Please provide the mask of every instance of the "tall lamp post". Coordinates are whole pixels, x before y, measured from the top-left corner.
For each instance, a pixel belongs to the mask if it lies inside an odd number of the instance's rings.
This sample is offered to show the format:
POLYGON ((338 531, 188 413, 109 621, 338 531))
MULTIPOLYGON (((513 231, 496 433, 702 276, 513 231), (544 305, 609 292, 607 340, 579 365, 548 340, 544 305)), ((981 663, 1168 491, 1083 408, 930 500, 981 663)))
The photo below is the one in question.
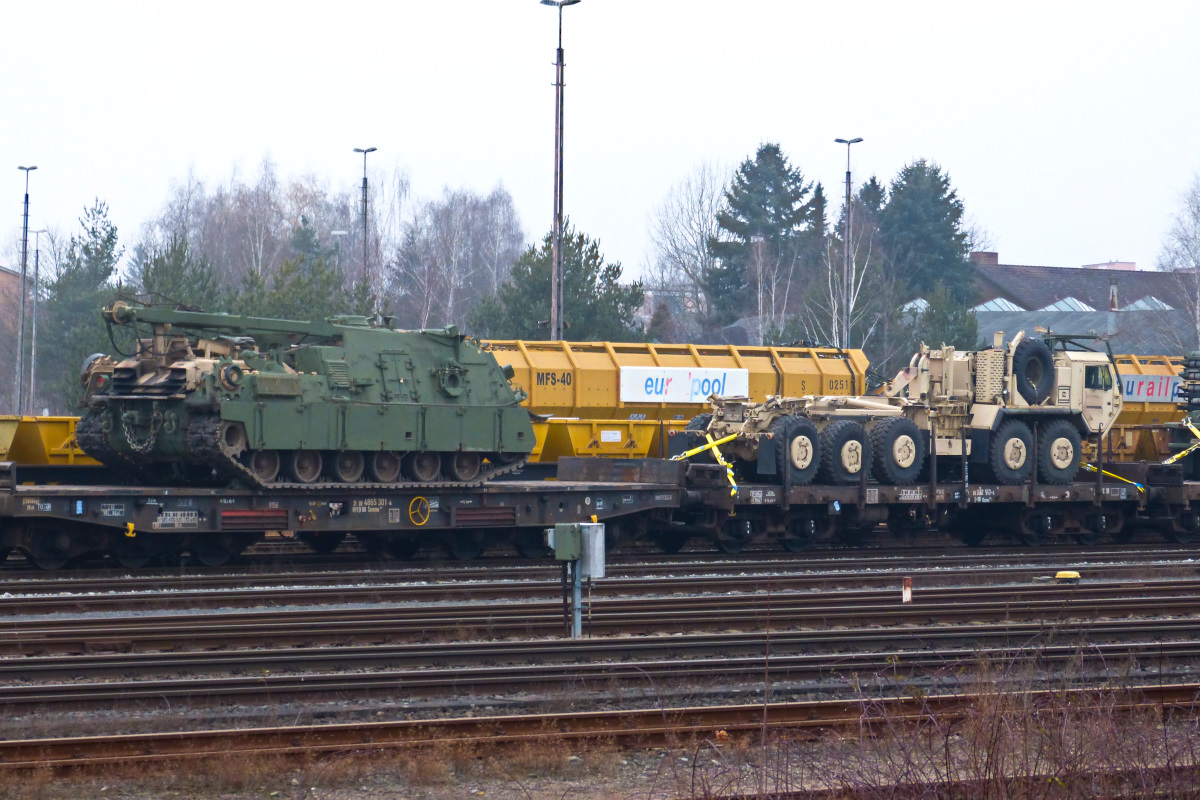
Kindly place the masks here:
POLYGON ((554 213, 552 239, 551 297, 550 320, 550 340, 563 340, 564 319, 563 286, 565 279, 562 260, 563 210, 563 187, 564 53, 562 45, 562 11, 564 7, 576 4, 582 0, 541 0, 542 4, 558 8, 558 42, 556 64, 556 83, 554 169, 554 213))
POLYGON ((363 280, 365 285, 370 286, 368 266, 368 190, 367 167, 367 154, 377 151, 376 146, 366 148, 354 148, 354 152, 362 154, 364 164, 362 186, 362 212, 363 234, 363 280))
POLYGON ((839 346, 847 349, 850 345, 850 337, 851 253, 850 239, 851 235, 851 182, 850 159, 850 145, 864 141, 860 136, 849 140, 840 138, 835 139, 835 143, 847 145, 846 193, 845 191, 845 227, 844 248, 845 254, 843 271, 842 327, 839 346))
POLYGON ((35 259, 31 319, 30 376, 28 399, 29 412, 34 414, 36 401, 37 341, 38 308, 40 289, 40 234, 47 233, 45 229, 34 231, 35 236, 35 259))
POLYGON ((24 340, 26 314, 27 274, 27 258, 29 203, 29 173, 37 168, 37 166, 19 166, 18 169, 25 172, 25 186, 22 237, 21 276, 21 289, 20 312, 18 330, 17 383, 18 390, 16 408, 18 414, 23 414, 25 405, 24 356, 25 349, 24 340))

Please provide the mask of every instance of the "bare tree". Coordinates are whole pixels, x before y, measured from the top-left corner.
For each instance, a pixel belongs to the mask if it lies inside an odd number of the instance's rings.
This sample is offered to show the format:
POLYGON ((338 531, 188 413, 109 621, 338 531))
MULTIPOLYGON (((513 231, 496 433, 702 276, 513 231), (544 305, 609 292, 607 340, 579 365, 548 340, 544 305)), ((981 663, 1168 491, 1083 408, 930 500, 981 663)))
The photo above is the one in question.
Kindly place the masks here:
POLYGON ((501 186, 485 198, 467 191, 446 189, 441 198, 424 203, 415 209, 405 226, 405 232, 393 268, 391 297, 400 311, 411 316, 413 323, 421 327, 462 322, 476 302, 485 296, 495 294, 497 287, 509 278, 513 266, 526 246, 511 198, 501 186))
POLYGON ((674 297, 683 315, 695 315, 697 331, 709 325, 709 305, 704 288, 716 263, 710 244, 720 233, 717 217, 729 177, 728 170, 710 161, 697 166, 692 173, 671 188, 663 202, 655 211, 650 224, 652 251, 651 262, 646 271, 648 288, 661 303, 668 297, 674 297))
POLYGON ((1181 342, 1181 350, 1194 349, 1200 341, 1200 174, 1196 174, 1182 199, 1182 207, 1175 217, 1165 240, 1159 262, 1160 269, 1175 273, 1180 289, 1180 293, 1192 323, 1191 342, 1181 342))

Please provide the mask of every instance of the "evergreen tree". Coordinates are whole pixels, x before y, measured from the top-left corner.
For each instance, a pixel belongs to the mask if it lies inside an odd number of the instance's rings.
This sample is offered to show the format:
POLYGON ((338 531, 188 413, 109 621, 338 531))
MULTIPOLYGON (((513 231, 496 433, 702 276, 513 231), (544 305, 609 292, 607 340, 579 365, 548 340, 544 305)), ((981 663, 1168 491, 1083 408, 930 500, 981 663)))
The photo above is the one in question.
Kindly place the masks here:
POLYGON ((65 256, 45 285, 46 297, 39 313, 43 327, 39 329, 38 354, 39 394, 35 401, 37 405, 45 405, 58 413, 76 413, 83 393, 79 378, 82 364, 87 355, 98 352, 110 353, 114 350, 101 315, 101 309, 114 296, 114 288, 110 283, 123 252, 118 243, 117 230, 108 218, 108 206, 97 199, 80 220, 82 233, 72 236, 65 256))
POLYGON ((968 257, 967 233, 962 228, 963 206, 947 177, 936 164, 918 160, 904 167, 892 184, 888 201, 880 213, 879 233, 889 261, 891 275, 905 277, 914 297, 928 297, 940 282, 958 303, 968 303, 975 292, 974 268, 968 257))
MULTIPOLYGON (((575 341, 638 341, 645 335, 633 318, 645 298, 641 282, 621 285, 622 268, 620 263, 606 263, 598 243, 567 223, 563 234, 564 308, 565 338, 575 341)), ((496 296, 485 298, 476 304, 467 320, 471 331, 482 338, 546 340, 549 330, 540 323, 549 319, 552 247, 551 234, 547 234, 540 246, 530 247, 514 265, 510 280, 501 285, 496 296)))
POLYGON ((973 350, 979 346, 978 324, 975 313, 958 300, 947 286, 939 283, 927 299, 928 307, 915 318, 913 352, 917 351, 919 343, 923 342, 933 348, 940 347, 944 344, 960 350, 973 350))
POLYGON ((321 246, 315 231, 302 215, 301 225, 294 230, 291 243, 296 257, 284 260, 268 281, 255 271, 246 272, 236 290, 230 293, 226 304, 230 313, 249 316, 310 321, 322 321, 330 316, 347 314, 358 310, 356 306, 374 303, 369 293, 358 286, 353 294, 346 291, 342 274, 330 261, 330 256, 335 256, 338 250, 321 246))
POLYGON ((776 143, 759 146, 754 158, 745 160, 738 168, 724 198, 724 206, 717 219, 721 234, 711 242, 711 250, 720 263, 709 272, 706 291, 716 323, 728 324, 749 311, 761 315, 768 310, 769 324, 777 324, 786 308, 791 283, 806 251, 817 249, 813 237, 823 237, 825 228, 823 192, 805 180, 800 170, 791 166, 776 143))
POLYGON ((174 304, 202 310, 223 311, 223 298, 215 269, 207 259, 193 257, 186 239, 173 235, 165 248, 150 253, 134 267, 134 279, 140 283, 142 292, 150 296, 152 302, 174 304))
POLYGON ((878 218, 886 200, 886 190, 876 177, 873 176, 861 186, 857 195, 857 199, 864 210, 873 215, 874 218, 878 218))

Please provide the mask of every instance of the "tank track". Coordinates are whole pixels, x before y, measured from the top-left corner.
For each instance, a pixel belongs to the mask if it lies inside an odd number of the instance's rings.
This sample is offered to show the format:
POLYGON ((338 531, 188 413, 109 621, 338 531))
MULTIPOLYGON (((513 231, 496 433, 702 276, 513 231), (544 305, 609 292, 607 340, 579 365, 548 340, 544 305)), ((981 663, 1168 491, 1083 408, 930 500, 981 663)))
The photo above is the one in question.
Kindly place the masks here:
POLYGON ((225 476, 238 479, 253 487, 265 489, 343 490, 348 489, 450 489, 479 487, 498 476, 515 472, 528 462, 528 455, 510 464, 496 465, 489 462, 484 464, 479 475, 472 481, 454 481, 444 480, 425 482, 416 482, 401 480, 389 483, 361 481, 351 483, 336 481, 315 481, 311 483, 276 481, 265 483, 259 481, 252 471, 222 447, 218 436, 221 419, 215 415, 205 415, 191 419, 188 429, 188 444, 194 458, 225 476))
POLYGON ((85 411, 76 424, 75 433, 76 443, 87 455, 109 468, 120 473, 130 473, 140 478, 146 474, 144 468, 128 457, 112 448, 103 429, 103 414, 90 409, 85 411))

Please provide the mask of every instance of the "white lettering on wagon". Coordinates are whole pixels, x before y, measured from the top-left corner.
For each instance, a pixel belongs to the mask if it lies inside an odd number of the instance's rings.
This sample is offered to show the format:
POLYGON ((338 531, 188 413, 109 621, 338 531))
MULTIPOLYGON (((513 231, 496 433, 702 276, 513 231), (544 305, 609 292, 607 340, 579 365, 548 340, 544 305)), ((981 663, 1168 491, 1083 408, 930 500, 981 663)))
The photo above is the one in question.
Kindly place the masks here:
POLYGON ((194 510, 173 510, 163 512, 152 522, 152 527, 159 530, 174 529, 197 528, 199 524, 199 512, 194 510))

